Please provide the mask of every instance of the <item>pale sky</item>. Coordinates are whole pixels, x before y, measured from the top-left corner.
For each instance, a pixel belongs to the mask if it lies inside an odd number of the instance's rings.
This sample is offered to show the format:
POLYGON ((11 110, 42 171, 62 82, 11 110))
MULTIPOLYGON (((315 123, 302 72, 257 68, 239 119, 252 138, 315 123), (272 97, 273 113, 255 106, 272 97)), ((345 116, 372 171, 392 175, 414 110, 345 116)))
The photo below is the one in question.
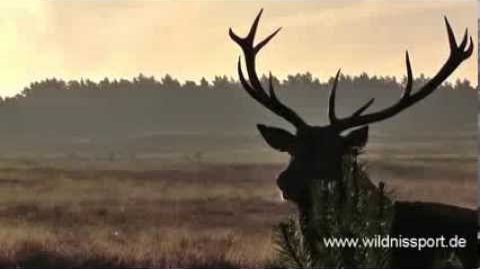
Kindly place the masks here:
MULTIPOLYGON (((312 1, 126 1, 120 0, 69 1, 16 0, 0 2, 0 96, 16 94, 33 81, 51 77, 70 79, 89 78, 96 81, 105 77, 116 78, 130 78, 141 73, 158 77, 168 73, 182 80, 186 79, 197 80, 204 76, 209 79, 218 74, 237 78, 236 63, 240 51, 228 36, 228 29, 231 25, 237 33, 244 35, 261 6, 265 9, 257 37, 265 36, 278 27, 283 26, 282 32, 259 54, 259 71, 264 72, 272 71, 274 75, 283 78, 286 74, 309 71, 323 82, 341 67, 344 73, 355 75, 364 71, 370 74, 402 77, 405 73, 404 53, 407 48, 410 52, 414 74, 433 75, 448 57, 448 46, 443 15, 447 15, 459 40, 467 26, 476 41, 476 1, 466 0, 435 1, 431 0, 404 1, 400 0, 312 1)), ((467 78, 476 86, 476 54, 453 74, 453 78, 467 78)))

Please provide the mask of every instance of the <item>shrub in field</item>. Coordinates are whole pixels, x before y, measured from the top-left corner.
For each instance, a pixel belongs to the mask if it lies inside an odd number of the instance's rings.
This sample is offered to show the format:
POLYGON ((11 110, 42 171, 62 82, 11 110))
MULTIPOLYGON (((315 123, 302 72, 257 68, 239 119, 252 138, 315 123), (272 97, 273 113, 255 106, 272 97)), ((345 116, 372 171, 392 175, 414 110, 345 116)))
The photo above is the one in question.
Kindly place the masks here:
POLYGON ((393 214, 393 204, 386 196, 384 192, 384 184, 380 183, 379 188, 371 188, 364 182, 370 182, 362 166, 358 164, 356 154, 344 156, 343 176, 340 181, 322 180, 313 180, 310 186, 310 191, 312 204, 308 219, 299 220, 292 218, 282 222, 275 227, 275 240, 277 247, 281 266, 287 267, 316 268, 384 268, 388 265, 389 253, 388 248, 374 247, 355 247, 351 245, 328 247, 325 240, 340 239, 358 239, 358 244, 362 243, 363 237, 372 239, 379 236, 384 236, 389 233, 391 221, 393 214))

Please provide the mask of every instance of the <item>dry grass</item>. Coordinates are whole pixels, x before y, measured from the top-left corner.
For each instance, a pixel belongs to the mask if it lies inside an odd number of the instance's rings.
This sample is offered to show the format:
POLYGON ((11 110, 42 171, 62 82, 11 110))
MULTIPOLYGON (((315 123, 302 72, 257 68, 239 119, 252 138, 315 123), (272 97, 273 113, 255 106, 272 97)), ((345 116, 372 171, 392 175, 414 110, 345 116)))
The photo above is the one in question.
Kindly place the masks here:
POLYGON ((39 228, 32 225, 12 226, 5 225, 0 236, 3 245, 0 253, 2 260, 0 266, 5 267, 14 267, 18 266, 30 268, 49 267, 75 267, 79 268, 92 267, 96 268, 101 267, 117 268, 122 267, 156 267, 164 268, 179 267, 200 268, 211 267, 220 268, 257 267, 266 265, 273 255, 267 234, 243 234, 227 229, 214 229, 197 231, 192 229, 179 228, 159 229, 150 228, 146 230, 126 230, 103 227, 97 225, 64 229, 39 228))
MULTIPOLYGON (((202 165, 188 168, 179 167, 157 170, 114 170, 19 167, 11 168, 0 166, 0 260, 0 267, 47 268, 57 267, 96 268, 147 267, 168 268, 177 267, 200 268, 262 268, 275 266, 275 254, 272 242, 271 227, 294 210, 290 205, 280 202, 274 179, 283 165, 202 165)), ((386 162, 376 162, 371 166, 380 168, 371 172, 384 178, 395 178, 388 183, 394 187, 400 198, 411 199, 418 197, 425 200, 442 201, 449 197, 455 204, 473 206, 475 202, 475 172, 469 168, 448 165, 430 175, 425 166, 404 170, 386 162), (458 179, 455 183, 446 179, 450 177, 458 179), (413 181, 412 177, 422 178, 413 181)))
POLYGON ((273 166, 258 167, 254 166, 207 166, 194 170, 170 170, 139 172, 127 171, 70 171, 55 169, 0 169, 0 267, 110 267, 184 267, 197 268, 214 267, 218 268, 259 267, 270 266, 274 259, 271 231, 272 226, 291 211, 291 207, 279 202, 278 195, 272 180, 277 169, 273 166))
POLYGON ((435 159, 425 160, 417 159, 413 160, 400 158, 395 160, 371 160, 369 167, 370 173, 375 180, 382 180, 386 182, 388 187, 394 191, 394 198, 402 200, 439 202, 443 203, 472 208, 477 208, 477 167, 476 160, 472 159, 466 160, 453 158, 451 159, 435 159))

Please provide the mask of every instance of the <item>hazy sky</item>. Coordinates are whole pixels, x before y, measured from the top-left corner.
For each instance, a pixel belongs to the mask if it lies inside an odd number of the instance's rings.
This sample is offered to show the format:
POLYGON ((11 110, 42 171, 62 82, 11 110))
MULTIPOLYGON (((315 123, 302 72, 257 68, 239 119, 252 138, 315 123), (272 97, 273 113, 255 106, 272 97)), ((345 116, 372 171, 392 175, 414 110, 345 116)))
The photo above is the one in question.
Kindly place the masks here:
MULTIPOLYGON (((282 77, 289 73, 310 71, 323 81, 334 74, 340 66, 345 73, 356 74, 365 71, 371 74, 403 76, 405 72, 404 61, 404 50, 409 49, 415 74, 424 73, 430 76, 437 71, 448 55, 448 45, 442 16, 447 14, 459 39, 467 26, 476 39, 476 2, 471 0, 415 1, 390 0, 380 1, 281 1, 123 1, 119 0, 69 1, 14 0, 0 2, 0 95, 11 95, 20 91, 32 81, 52 77, 68 79, 88 78, 96 80, 106 77, 121 77, 130 78, 141 72, 147 75, 162 76, 167 72, 180 79, 198 80, 203 76, 211 78, 216 74, 225 74, 236 78, 236 61, 240 51, 227 35, 228 27, 232 26, 237 33, 244 34, 261 6, 265 9, 259 32, 259 37, 265 36, 279 26, 283 27, 282 31, 264 50, 259 57, 259 69, 263 72, 271 71, 276 75, 282 77)), ((454 73, 454 78, 468 78, 476 85, 476 56, 454 73)))

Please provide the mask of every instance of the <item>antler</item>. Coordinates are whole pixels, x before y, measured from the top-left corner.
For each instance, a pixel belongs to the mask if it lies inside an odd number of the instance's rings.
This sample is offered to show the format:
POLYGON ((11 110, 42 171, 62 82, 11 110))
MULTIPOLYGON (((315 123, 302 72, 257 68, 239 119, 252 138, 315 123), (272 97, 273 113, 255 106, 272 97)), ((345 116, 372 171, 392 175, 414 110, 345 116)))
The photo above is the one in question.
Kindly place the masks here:
POLYGON ((269 78, 269 94, 267 94, 260 81, 257 75, 255 63, 257 53, 279 32, 281 28, 279 28, 262 41, 255 45, 253 44, 259 21, 263 11, 262 8, 254 21, 247 36, 242 38, 235 34, 231 28, 229 30, 229 35, 241 48, 243 52, 246 64, 249 81, 246 80, 243 74, 240 57, 238 63, 238 72, 241 84, 251 97, 277 115, 285 119, 299 129, 308 125, 294 111, 282 103, 276 96, 273 86, 271 72, 269 78))
POLYGON ((373 98, 347 118, 338 119, 335 114, 335 101, 336 89, 340 72, 339 70, 335 78, 333 86, 330 92, 329 103, 329 109, 328 113, 331 125, 341 131, 354 127, 360 126, 379 121, 389 118, 418 102, 433 92, 461 63, 472 55, 473 49, 473 42, 472 37, 468 35, 468 29, 466 29, 463 39, 459 46, 457 45, 453 31, 446 17, 445 20, 450 48, 450 56, 435 76, 416 92, 412 94, 413 75, 408 52, 407 50, 406 55, 407 84, 398 102, 387 108, 371 114, 361 115, 374 101, 373 98))

